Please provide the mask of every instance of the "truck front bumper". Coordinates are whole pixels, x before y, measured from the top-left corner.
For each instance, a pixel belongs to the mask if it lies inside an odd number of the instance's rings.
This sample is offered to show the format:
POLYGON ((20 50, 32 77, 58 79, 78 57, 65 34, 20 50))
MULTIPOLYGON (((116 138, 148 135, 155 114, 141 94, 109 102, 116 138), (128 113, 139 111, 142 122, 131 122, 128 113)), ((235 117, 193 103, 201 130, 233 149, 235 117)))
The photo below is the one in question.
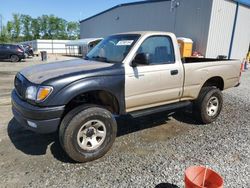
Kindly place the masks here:
POLYGON ((13 90, 11 95, 12 103, 12 110, 14 117, 20 124, 22 126, 28 129, 38 133, 51 133, 57 131, 58 128, 61 121, 61 118, 63 114, 65 106, 49 107, 40 107, 32 105, 20 99, 15 90, 13 90))

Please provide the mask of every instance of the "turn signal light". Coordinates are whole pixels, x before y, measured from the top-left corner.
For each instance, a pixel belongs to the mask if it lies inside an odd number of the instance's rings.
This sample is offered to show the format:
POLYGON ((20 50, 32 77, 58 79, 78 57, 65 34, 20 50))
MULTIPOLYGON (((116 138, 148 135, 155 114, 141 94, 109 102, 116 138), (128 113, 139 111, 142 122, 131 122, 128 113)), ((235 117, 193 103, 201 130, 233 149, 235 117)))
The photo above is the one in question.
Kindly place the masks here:
POLYGON ((37 94, 37 101, 43 101, 44 100, 49 96, 53 89, 51 88, 53 87, 46 86, 44 87, 40 87, 37 94))

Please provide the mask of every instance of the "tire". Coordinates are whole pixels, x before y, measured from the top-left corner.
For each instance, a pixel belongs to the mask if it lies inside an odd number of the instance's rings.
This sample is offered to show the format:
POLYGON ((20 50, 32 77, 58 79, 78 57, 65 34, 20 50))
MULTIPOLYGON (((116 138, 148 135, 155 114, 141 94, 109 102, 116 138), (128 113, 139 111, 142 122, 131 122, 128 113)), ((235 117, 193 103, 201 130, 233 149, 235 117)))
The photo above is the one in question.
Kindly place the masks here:
POLYGON ((211 123, 215 121, 219 115, 222 109, 223 103, 223 98, 222 93, 219 89, 212 87, 205 87, 203 88, 202 88, 198 97, 194 103, 194 107, 193 110, 194 114, 199 122, 203 124, 207 124, 211 123))
POLYGON ((13 62, 17 62, 21 59, 16 55, 11 55, 10 59, 12 63, 13 62))
POLYGON ((64 118, 61 123, 59 130, 59 137, 60 143, 62 147, 70 158, 78 162, 86 162, 94 160, 99 158, 106 154, 111 147, 116 137, 117 130, 117 126, 116 121, 111 113, 107 110, 101 107, 94 106, 90 105, 84 105, 76 108, 69 112, 64 118))

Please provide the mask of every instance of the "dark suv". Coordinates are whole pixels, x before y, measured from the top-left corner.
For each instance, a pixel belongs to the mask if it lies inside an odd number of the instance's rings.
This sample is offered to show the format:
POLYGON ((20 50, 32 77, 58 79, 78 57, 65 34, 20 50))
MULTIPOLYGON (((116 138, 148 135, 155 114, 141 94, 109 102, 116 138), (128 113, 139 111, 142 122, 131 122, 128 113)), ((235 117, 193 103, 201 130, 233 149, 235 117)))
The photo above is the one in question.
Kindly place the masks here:
POLYGON ((23 60, 21 59, 25 59, 25 53, 23 49, 18 45, 10 44, 0 44, 0 59, 9 59, 13 62, 17 62, 23 60))

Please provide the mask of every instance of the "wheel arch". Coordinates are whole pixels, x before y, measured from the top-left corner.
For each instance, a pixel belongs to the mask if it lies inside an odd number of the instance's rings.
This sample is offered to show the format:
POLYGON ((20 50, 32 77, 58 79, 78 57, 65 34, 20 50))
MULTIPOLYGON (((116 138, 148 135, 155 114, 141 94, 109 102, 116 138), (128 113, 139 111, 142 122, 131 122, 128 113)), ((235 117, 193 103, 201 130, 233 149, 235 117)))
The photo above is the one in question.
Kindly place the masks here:
MULTIPOLYGON (((70 102, 72 105, 72 101, 80 101, 81 104, 91 102, 95 102, 92 104, 97 104, 99 105, 105 103, 108 99, 112 99, 112 105, 108 104, 113 107, 115 114, 125 114, 125 108, 124 85, 124 78, 121 76, 117 77, 109 76, 98 77, 94 77, 83 79, 78 80, 74 82, 71 81, 71 78, 67 78, 66 82, 71 82, 71 83, 62 88, 58 87, 53 88, 55 89, 54 95, 52 92, 52 96, 41 105, 45 106, 49 105, 54 106, 63 105, 68 107, 70 102), (84 101, 78 98, 86 100, 86 95, 88 95, 88 100, 84 101), (94 95, 97 100, 93 100, 94 95), (102 101, 101 103, 95 101, 102 101)), ((64 85, 62 78, 58 83, 52 83, 53 81, 50 82, 45 84, 52 85, 64 85)))
POLYGON ((212 77, 206 80, 202 86, 201 88, 208 87, 215 87, 221 90, 221 91, 224 90, 224 81, 222 77, 218 76, 213 76, 215 77, 212 77))
POLYGON ((119 114, 121 113, 121 109, 119 101, 117 97, 110 91, 103 89, 97 89, 95 90, 87 90, 71 97, 72 98, 69 98, 65 106, 65 114, 67 113, 74 108, 84 104, 92 104, 99 105, 104 107, 108 110, 112 112, 114 114, 119 114))

